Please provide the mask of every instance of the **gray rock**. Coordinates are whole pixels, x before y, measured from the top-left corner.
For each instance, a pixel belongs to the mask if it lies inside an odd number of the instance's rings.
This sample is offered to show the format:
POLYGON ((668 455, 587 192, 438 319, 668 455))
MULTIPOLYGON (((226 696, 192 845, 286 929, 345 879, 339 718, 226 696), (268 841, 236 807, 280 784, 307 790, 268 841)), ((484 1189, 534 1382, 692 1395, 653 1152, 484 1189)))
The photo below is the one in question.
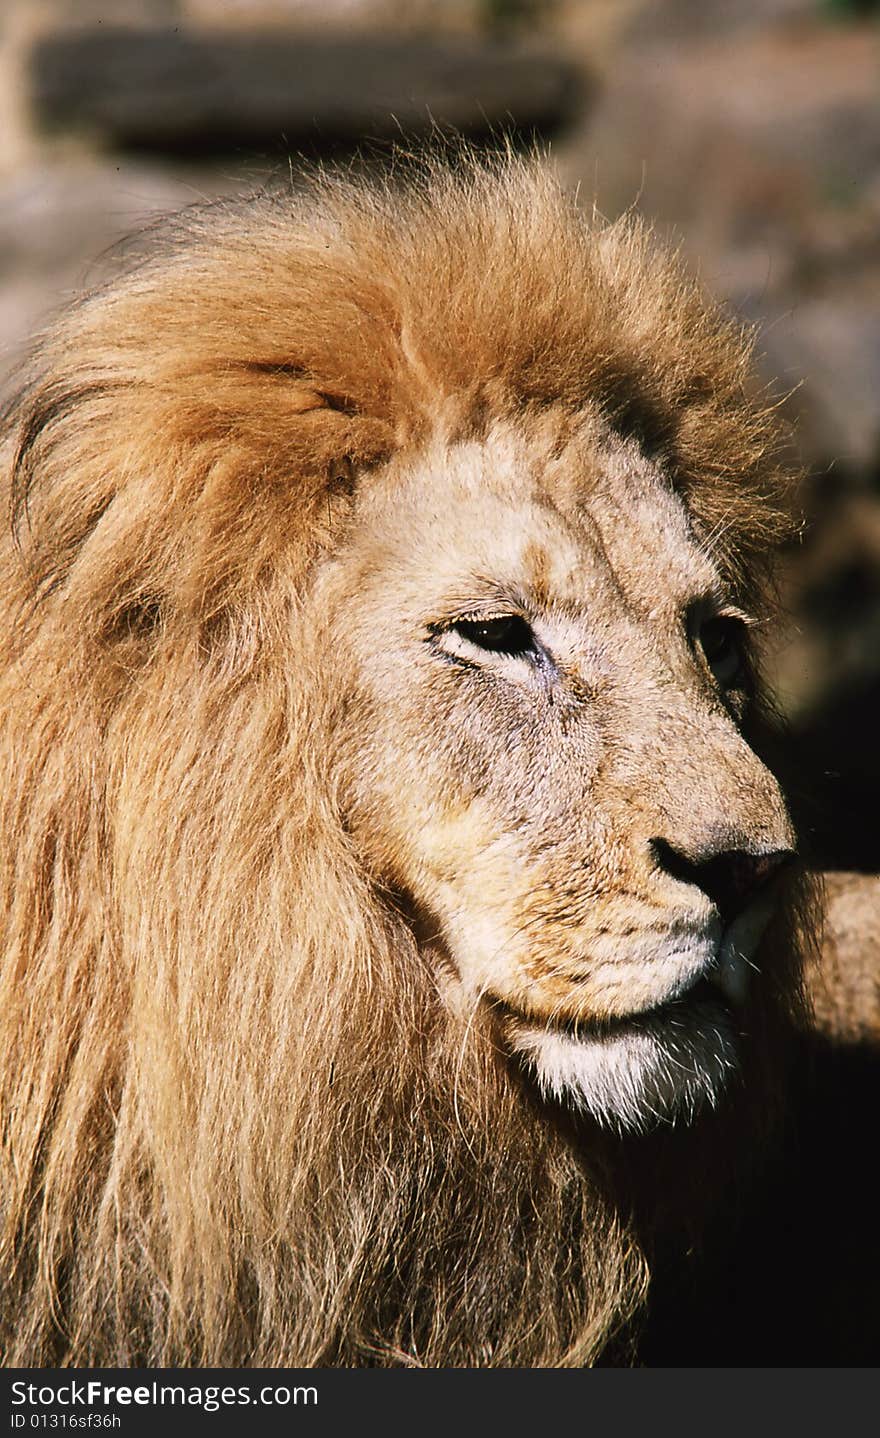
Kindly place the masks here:
POLYGON ((759 330, 764 369, 780 378, 783 384, 798 385, 789 405, 796 414, 800 445, 818 467, 831 465, 860 474, 874 474, 880 459, 880 275, 870 289, 844 297, 829 294, 797 303, 774 318, 763 317, 759 330))
POLYGON ((613 71, 577 146, 570 145, 566 165, 569 178, 594 179, 598 209, 613 216, 633 205, 679 240, 711 289, 760 326, 765 374, 792 390, 804 458, 819 467, 832 463, 866 474, 875 473, 880 455, 880 92, 877 82, 876 32, 870 27, 814 23, 766 28, 743 24, 725 34, 679 42, 634 40, 613 71))

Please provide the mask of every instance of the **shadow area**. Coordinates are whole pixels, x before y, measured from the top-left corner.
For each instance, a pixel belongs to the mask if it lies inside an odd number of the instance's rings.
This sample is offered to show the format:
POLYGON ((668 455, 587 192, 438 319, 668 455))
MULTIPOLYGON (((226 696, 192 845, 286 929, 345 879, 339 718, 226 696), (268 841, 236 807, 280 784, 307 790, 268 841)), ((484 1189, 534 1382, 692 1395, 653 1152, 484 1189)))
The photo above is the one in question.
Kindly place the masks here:
POLYGON ((799 827, 809 841, 811 861, 820 869, 843 869, 874 873, 880 871, 880 743, 880 676, 831 696, 811 718, 787 737, 790 750, 785 760, 798 812, 799 827))
POLYGON ((780 1140, 764 1163, 737 1219, 729 1216, 709 1232, 700 1253, 687 1261, 660 1256, 647 1323, 638 1342, 639 1366, 786 1367, 873 1367, 880 1351, 880 1184, 873 1154, 880 1061, 880 1048, 871 1044, 843 1045, 807 1038, 797 1059, 794 1088, 795 1100, 780 1140))

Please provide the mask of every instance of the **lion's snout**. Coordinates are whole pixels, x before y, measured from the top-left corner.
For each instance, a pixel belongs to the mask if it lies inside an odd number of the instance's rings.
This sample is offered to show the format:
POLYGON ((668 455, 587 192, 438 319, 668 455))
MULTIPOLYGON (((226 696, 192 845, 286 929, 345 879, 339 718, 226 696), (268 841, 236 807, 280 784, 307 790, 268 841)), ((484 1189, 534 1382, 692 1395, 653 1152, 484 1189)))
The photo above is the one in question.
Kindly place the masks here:
POLYGON ((693 885, 702 890, 717 909, 725 927, 734 921, 785 864, 793 858, 794 849, 788 846, 767 852, 725 847, 726 835, 722 835, 717 848, 707 847, 695 859, 681 852, 661 838, 651 841, 658 867, 679 881, 693 885))

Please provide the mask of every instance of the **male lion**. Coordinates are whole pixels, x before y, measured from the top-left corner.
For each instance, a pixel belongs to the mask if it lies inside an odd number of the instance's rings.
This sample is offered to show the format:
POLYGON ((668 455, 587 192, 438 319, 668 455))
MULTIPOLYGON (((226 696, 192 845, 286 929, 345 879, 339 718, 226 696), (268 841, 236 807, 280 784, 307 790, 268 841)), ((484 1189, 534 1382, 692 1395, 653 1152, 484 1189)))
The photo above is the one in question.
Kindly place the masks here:
POLYGON ((751 386, 747 337, 714 311, 634 223, 588 223, 540 166, 513 161, 428 168, 397 185, 316 180, 307 193, 215 207, 172 223, 125 276, 70 310, 43 345, 10 420, 8 465, 15 533, 3 552, 2 905, 3 1339, 12 1364, 569 1366, 605 1359, 644 1299, 648 1256, 660 1235, 695 1225, 703 1198, 743 1173, 778 1098, 799 996, 792 828, 778 783, 758 756, 761 700, 752 639, 767 613, 766 580, 788 481, 772 406, 751 386))

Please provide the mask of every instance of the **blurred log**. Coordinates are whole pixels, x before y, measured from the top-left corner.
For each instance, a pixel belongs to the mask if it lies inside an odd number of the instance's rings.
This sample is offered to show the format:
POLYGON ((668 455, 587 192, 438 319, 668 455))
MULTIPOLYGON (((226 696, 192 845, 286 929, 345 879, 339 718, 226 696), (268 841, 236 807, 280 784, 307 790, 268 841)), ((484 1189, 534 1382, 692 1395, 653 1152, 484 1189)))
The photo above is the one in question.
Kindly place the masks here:
POLYGON ((171 28, 142 30, 93 28, 45 36, 36 42, 30 56, 30 93, 34 120, 46 129, 82 130, 110 145, 172 153, 203 153, 299 141, 346 143, 424 132, 436 124, 474 136, 500 129, 524 132, 552 130, 565 119, 578 98, 578 75, 564 61, 497 41, 470 41, 467 37, 365 34, 333 37, 268 33, 184 33, 171 28))

